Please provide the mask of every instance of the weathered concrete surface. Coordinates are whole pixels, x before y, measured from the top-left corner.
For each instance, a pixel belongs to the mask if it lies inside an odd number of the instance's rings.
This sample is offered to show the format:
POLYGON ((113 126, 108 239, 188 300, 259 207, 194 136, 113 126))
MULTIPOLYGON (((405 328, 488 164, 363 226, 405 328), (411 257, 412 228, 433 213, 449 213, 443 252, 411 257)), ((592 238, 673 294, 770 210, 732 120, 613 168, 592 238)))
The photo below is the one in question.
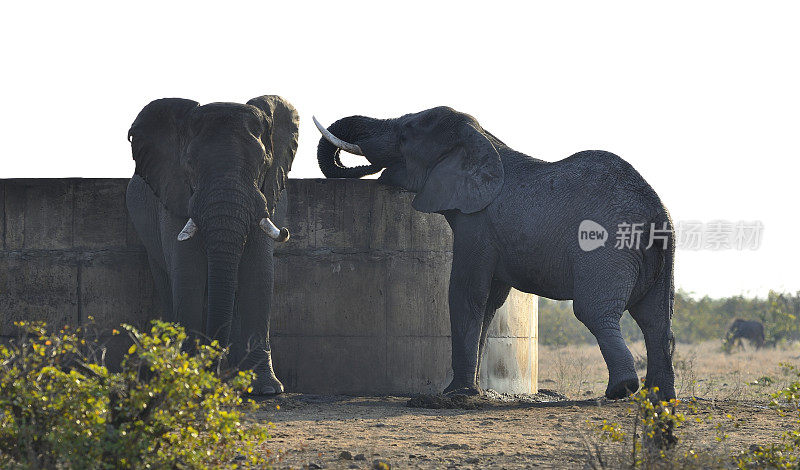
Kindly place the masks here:
MULTIPOLYGON (((290 180, 287 225, 293 237, 276 251, 276 279, 271 332, 276 372, 290 391, 333 393, 403 394, 440 391, 450 379, 450 346, 447 295, 452 243, 450 229, 442 216, 418 213, 411 208, 411 194, 367 180, 290 180)), ((125 322, 140 326, 156 316, 157 301, 144 250, 127 216, 124 200, 128 179, 37 179, 0 181, 0 336, 11 335, 16 320, 44 320, 51 324, 82 324, 92 315, 101 331, 125 322)), ((534 297, 514 291, 494 320, 484 361, 482 383, 501 392, 536 392, 536 313, 534 297)), ((124 350, 119 344, 111 349, 124 350)))
POLYGON ((155 314, 155 298, 145 252, 128 220, 125 210, 124 197, 127 179, 17 179, 0 181, 2 248, 0 252, 0 335, 8 336, 15 333, 13 322, 21 320, 42 320, 54 325, 84 323, 90 315, 95 317, 99 329, 110 328, 124 322, 144 326, 155 314))
MULTIPOLYGON (((317 393, 426 393, 442 391, 452 376, 450 368, 450 328, 447 296, 452 255, 452 234, 443 216, 416 212, 411 206, 412 194, 368 180, 290 180, 287 222, 293 238, 276 250, 276 284, 271 334, 276 372, 289 390, 317 393)), ((498 313, 490 331, 480 383, 500 391, 522 393, 537 391, 537 317, 535 297, 515 290, 498 313)))

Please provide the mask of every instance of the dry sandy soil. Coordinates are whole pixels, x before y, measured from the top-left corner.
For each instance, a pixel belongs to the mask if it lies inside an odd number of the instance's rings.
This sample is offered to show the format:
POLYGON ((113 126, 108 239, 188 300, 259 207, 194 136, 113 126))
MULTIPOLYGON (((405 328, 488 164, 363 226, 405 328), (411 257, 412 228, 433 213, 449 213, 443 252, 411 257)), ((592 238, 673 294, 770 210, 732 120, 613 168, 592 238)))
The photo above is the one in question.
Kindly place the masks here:
MULTIPOLYGON (((472 403, 477 409, 432 409, 408 407, 409 397, 366 397, 320 396, 289 394, 264 401, 255 418, 276 424, 269 446, 275 454, 275 468, 373 468, 378 460, 391 464, 391 468, 581 468, 586 465, 598 441, 596 427, 605 420, 630 428, 633 421, 631 400, 610 401, 600 398, 605 387, 606 372, 597 346, 577 346, 565 348, 540 348, 540 387, 567 395, 543 394, 535 396, 482 398, 472 403)), ((780 368, 779 362, 799 363, 800 349, 741 351, 727 356, 721 353, 718 344, 679 345, 676 361, 679 396, 686 399, 693 394, 699 398, 697 408, 677 434, 682 438, 675 455, 684 455, 690 448, 701 455, 732 455, 753 445, 778 441, 782 432, 796 427, 790 417, 783 417, 767 407, 769 393, 786 384, 791 377, 780 368)), ((601 449, 601 455, 610 461, 627 450, 618 444, 606 444, 601 449)), ((643 345, 633 345, 634 353, 643 355, 643 345)))

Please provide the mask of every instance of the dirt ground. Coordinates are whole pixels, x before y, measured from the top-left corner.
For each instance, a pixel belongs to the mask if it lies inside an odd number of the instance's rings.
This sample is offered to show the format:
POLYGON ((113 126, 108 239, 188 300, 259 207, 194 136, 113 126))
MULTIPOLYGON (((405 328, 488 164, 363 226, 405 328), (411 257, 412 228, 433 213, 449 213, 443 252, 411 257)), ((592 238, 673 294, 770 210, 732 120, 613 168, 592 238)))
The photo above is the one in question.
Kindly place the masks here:
MULTIPOLYGON (((275 454, 275 468, 375 468, 380 461, 390 464, 392 468, 584 468, 598 441, 597 426, 605 420, 619 424, 626 430, 633 422, 630 400, 610 401, 600 398, 605 387, 606 372, 596 345, 564 348, 540 348, 540 387, 554 391, 533 396, 502 397, 497 394, 471 402, 474 409, 433 409, 408 407, 409 397, 358 397, 287 394, 264 401, 254 419, 275 423, 273 437, 268 446, 275 454)), ((721 354, 718 345, 704 344, 695 346, 680 346, 676 360, 679 396, 686 399, 693 393, 698 398, 696 411, 688 414, 686 423, 678 432, 682 438, 676 452, 695 452, 718 455, 732 455, 751 446, 777 442, 781 433, 796 427, 791 417, 780 415, 768 407, 769 393, 784 385, 792 377, 782 372, 779 362, 796 362, 800 351, 792 349, 740 351, 730 355, 721 354)), ((616 453, 626 452, 624 446, 607 444, 600 449, 610 461, 616 453)))

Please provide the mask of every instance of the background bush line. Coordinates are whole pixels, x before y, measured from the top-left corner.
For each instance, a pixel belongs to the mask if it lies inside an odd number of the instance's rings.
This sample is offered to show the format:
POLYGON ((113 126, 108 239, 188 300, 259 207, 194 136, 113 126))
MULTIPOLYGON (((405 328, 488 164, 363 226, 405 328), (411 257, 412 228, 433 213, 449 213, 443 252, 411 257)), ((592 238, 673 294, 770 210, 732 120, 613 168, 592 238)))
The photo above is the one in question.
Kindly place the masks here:
MULTIPOLYGON (((673 322, 673 330, 677 341, 683 343, 695 343, 712 340, 722 341, 733 320, 737 318, 762 321, 765 328, 766 344, 773 346, 788 342, 800 340, 800 291, 794 294, 771 291, 766 298, 737 296, 714 299, 707 296, 697 299, 693 298, 689 293, 681 290, 676 292, 673 322)), ((596 344, 595 339, 584 325, 577 320, 573 313, 571 301, 555 301, 539 297, 539 340, 541 345, 552 346, 587 343, 596 344)), ((628 341, 643 341, 642 333, 629 313, 625 312, 621 320, 622 333, 628 341)))

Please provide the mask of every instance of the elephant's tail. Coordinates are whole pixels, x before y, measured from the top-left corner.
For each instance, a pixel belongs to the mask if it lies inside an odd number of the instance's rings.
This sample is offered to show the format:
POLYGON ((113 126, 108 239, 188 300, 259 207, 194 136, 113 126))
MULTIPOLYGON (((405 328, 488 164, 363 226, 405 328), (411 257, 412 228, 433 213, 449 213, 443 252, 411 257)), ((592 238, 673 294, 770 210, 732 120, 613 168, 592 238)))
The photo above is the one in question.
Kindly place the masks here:
POLYGON ((671 315, 673 311, 675 290, 674 279, 674 262, 677 238, 671 218, 668 213, 665 212, 665 219, 669 229, 669 239, 666 247, 663 248, 663 265, 659 276, 664 276, 668 281, 668 290, 670 294, 669 302, 671 315))
POLYGON ((671 314, 674 301, 674 263, 677 237, 674 229, 674 225, 667 210, 663 208, 658 214, 650 219, 646 226, 645 240, 650 240, 651 245, 646 249, 645 258, 648 265, 646 280, 647 290, 658 289, 668 294, 671 314))

